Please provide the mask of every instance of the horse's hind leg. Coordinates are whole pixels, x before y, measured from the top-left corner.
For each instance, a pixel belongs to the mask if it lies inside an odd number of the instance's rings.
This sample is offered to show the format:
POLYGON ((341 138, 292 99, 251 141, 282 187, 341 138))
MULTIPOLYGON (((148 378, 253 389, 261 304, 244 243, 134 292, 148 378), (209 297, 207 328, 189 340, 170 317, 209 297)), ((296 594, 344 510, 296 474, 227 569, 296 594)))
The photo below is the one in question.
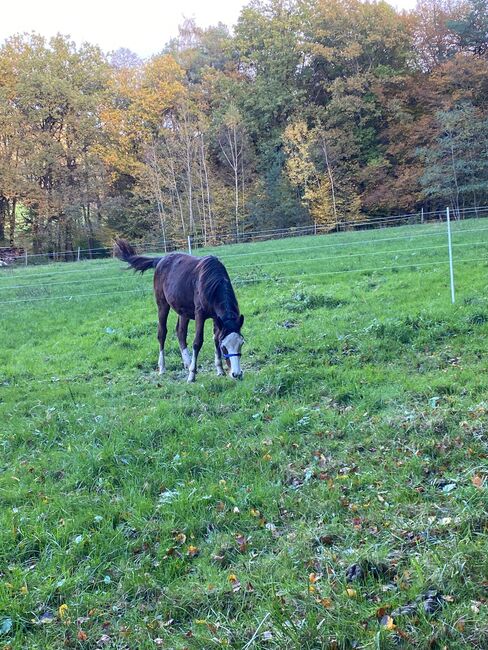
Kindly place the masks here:
POLYGON ((165 362, 164 347, 167 334, 167 320, 170 308, 168 302, 163 302, 158 304, 158 338, 160 346, 160 350, 158 363, 159 373, 161 376, 165 371, 165 362))
POLYGON ((183 316, 179 316, 177 322, 176 328, 176 332, 181 352, 183 362, 185 369, 189 368, 191 361, 191 357, 187 345, 187 336, 189 320, 188 318, 183 316))

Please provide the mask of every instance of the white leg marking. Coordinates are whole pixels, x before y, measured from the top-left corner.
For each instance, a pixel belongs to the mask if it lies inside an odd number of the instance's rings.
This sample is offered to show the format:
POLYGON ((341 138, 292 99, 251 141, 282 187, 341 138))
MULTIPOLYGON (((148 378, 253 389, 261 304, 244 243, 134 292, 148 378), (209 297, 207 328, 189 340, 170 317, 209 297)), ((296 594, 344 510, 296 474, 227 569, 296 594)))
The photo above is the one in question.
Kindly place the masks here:
POLYGON ((164 373, 165 371, 165 361, 164 352, 162 351, 160 351, 158 365, 159 369, 159 373, 160 375, 164 373))
POLYGON ((190 365, 191 361, 191 357, 189 352, 187 348, 184 348, 181 352, 183 363, 185 368, 188 369, 190 365))
POLYGON ((187 378, 188 383, 191 383, 195 381, 196 373, 197 360, 195 354, 194 350, 191 359, 191 361, 188 368, 189 372, 188 379, 187 378))

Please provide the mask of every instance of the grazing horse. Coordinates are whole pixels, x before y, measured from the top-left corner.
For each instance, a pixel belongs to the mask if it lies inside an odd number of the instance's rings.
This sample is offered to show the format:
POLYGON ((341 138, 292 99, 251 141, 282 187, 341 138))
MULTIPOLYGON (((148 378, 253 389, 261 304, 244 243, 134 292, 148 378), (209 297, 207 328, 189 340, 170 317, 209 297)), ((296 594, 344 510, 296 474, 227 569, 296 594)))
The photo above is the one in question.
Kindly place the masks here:
POLYGON ((215 256, 197 257, 181 253, 172 253, 162 257, 147 257, 138 255, 131 245, 124 240, 120 239, 115 242, 115 253, 118 258, 128 263, 130 268, 142 273, 154 267, 154 291, 157 304, 159 321, 158 334, 160 349, 158 366, 160 375, 165 372, 164 346, 167 333, 167 319, 171 307, 178 315, 176 330, 184 366, 188 369, 188 383, 196 380, 198 354, 203 344, 204 322, 211 317, 214 323, 215 365, 218 375, 224 375, 222 360, 224 358, 233 378, 241 379, 243 375, 240 364, 241 350, 244 340, 240 332, 245 318, 240 313, 238 303, 229 276, 223 264, 215 256), (196 328, 191 358, 187 346, 187 332, 190 319, 195 320, 196 328))

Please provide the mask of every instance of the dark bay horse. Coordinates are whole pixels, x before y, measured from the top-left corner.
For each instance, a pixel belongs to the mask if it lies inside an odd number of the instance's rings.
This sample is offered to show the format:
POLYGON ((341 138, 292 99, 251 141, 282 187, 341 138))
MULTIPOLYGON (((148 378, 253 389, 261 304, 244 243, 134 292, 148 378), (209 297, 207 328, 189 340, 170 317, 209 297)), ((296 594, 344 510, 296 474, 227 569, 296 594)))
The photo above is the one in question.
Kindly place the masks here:
POLYGON ((171 307, 178 315, 176 331, 184 366, 189 370, 188 382, 194 382, 197 371, 197 358, 203 343, 204 324, 207 319, 212 318, 214 323, 215 365, 218 375, 223 375, 222 356, 225 360, 233 378, 241 379, 243 375, 240 364, 241 350, 244 340, 241 334, 244 317, 240 313, 238 303, 229 276, 223 264, 215 256, 197 257, 181 253, 172 253, 162 257, 148 257, 137 255, 135 250, 127 241, 120 239, 115 242, 115 253, 118 258, 128 263, 135 271, 143 272, 154 268, 154 289, 159 318, 158 335, 160 350, 158 366, 160 375, 165 372, 164 346, 167 333, 167 319, 171 307), (187 333, 189 320, 195 320, 196 326, 192 357, 187 347, 187 333))

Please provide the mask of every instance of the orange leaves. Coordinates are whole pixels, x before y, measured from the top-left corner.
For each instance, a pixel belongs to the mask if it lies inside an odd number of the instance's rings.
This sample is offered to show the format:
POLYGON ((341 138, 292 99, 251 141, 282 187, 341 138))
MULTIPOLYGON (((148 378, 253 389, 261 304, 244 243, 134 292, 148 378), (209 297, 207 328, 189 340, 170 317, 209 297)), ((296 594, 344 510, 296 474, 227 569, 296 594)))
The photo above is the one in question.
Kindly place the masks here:
POLYGON ((187 555, 191 558, 196 557, 199 553, 199 548, 193 545, 189 545, 188 549, 187 550, 187 555))
POLYGON ((80 629, 77 634, 77 639, 82 642, 87 640, 88 639, 88 635, 82 630, 80 629))
POLYGON ((388 630, 393 630, 397 627, 396 626, 392 617, 391 616, 386 614, 380 620, 380 625, 384 627, 388 630))
POLYGON ((474 486, 479 489, 482 489, 484 485, 484 478, 478 475, 474 475, 473 477, 472 475, 471 481, 473 485, 474 486))
POLYGON ((172 108, 185 95, 185 89, 182 83, 183 79, 183 71, 170 54, 153 58, 146 63, 141 85, 135 98, 135 105, 138 112, 145 120, 157 124, 165 111, 172 108))
POLYGON ((174 535, 175 542, 180 545, 184 544, 186 541, 186 535, 182 532, 175 532, 174 535))
POLYGON ((317 602, 325 608, 328 609, 332 607, 332 600, 329 598, 324 598, 326 597, 317 599, 317 602))
POLYGON ((228 577, 228 581, 230 582, 232 587, 232 591, 235 593, 239 591, 241 587, 241 584, 239 580, 235 574, 230 574, 228 577))

